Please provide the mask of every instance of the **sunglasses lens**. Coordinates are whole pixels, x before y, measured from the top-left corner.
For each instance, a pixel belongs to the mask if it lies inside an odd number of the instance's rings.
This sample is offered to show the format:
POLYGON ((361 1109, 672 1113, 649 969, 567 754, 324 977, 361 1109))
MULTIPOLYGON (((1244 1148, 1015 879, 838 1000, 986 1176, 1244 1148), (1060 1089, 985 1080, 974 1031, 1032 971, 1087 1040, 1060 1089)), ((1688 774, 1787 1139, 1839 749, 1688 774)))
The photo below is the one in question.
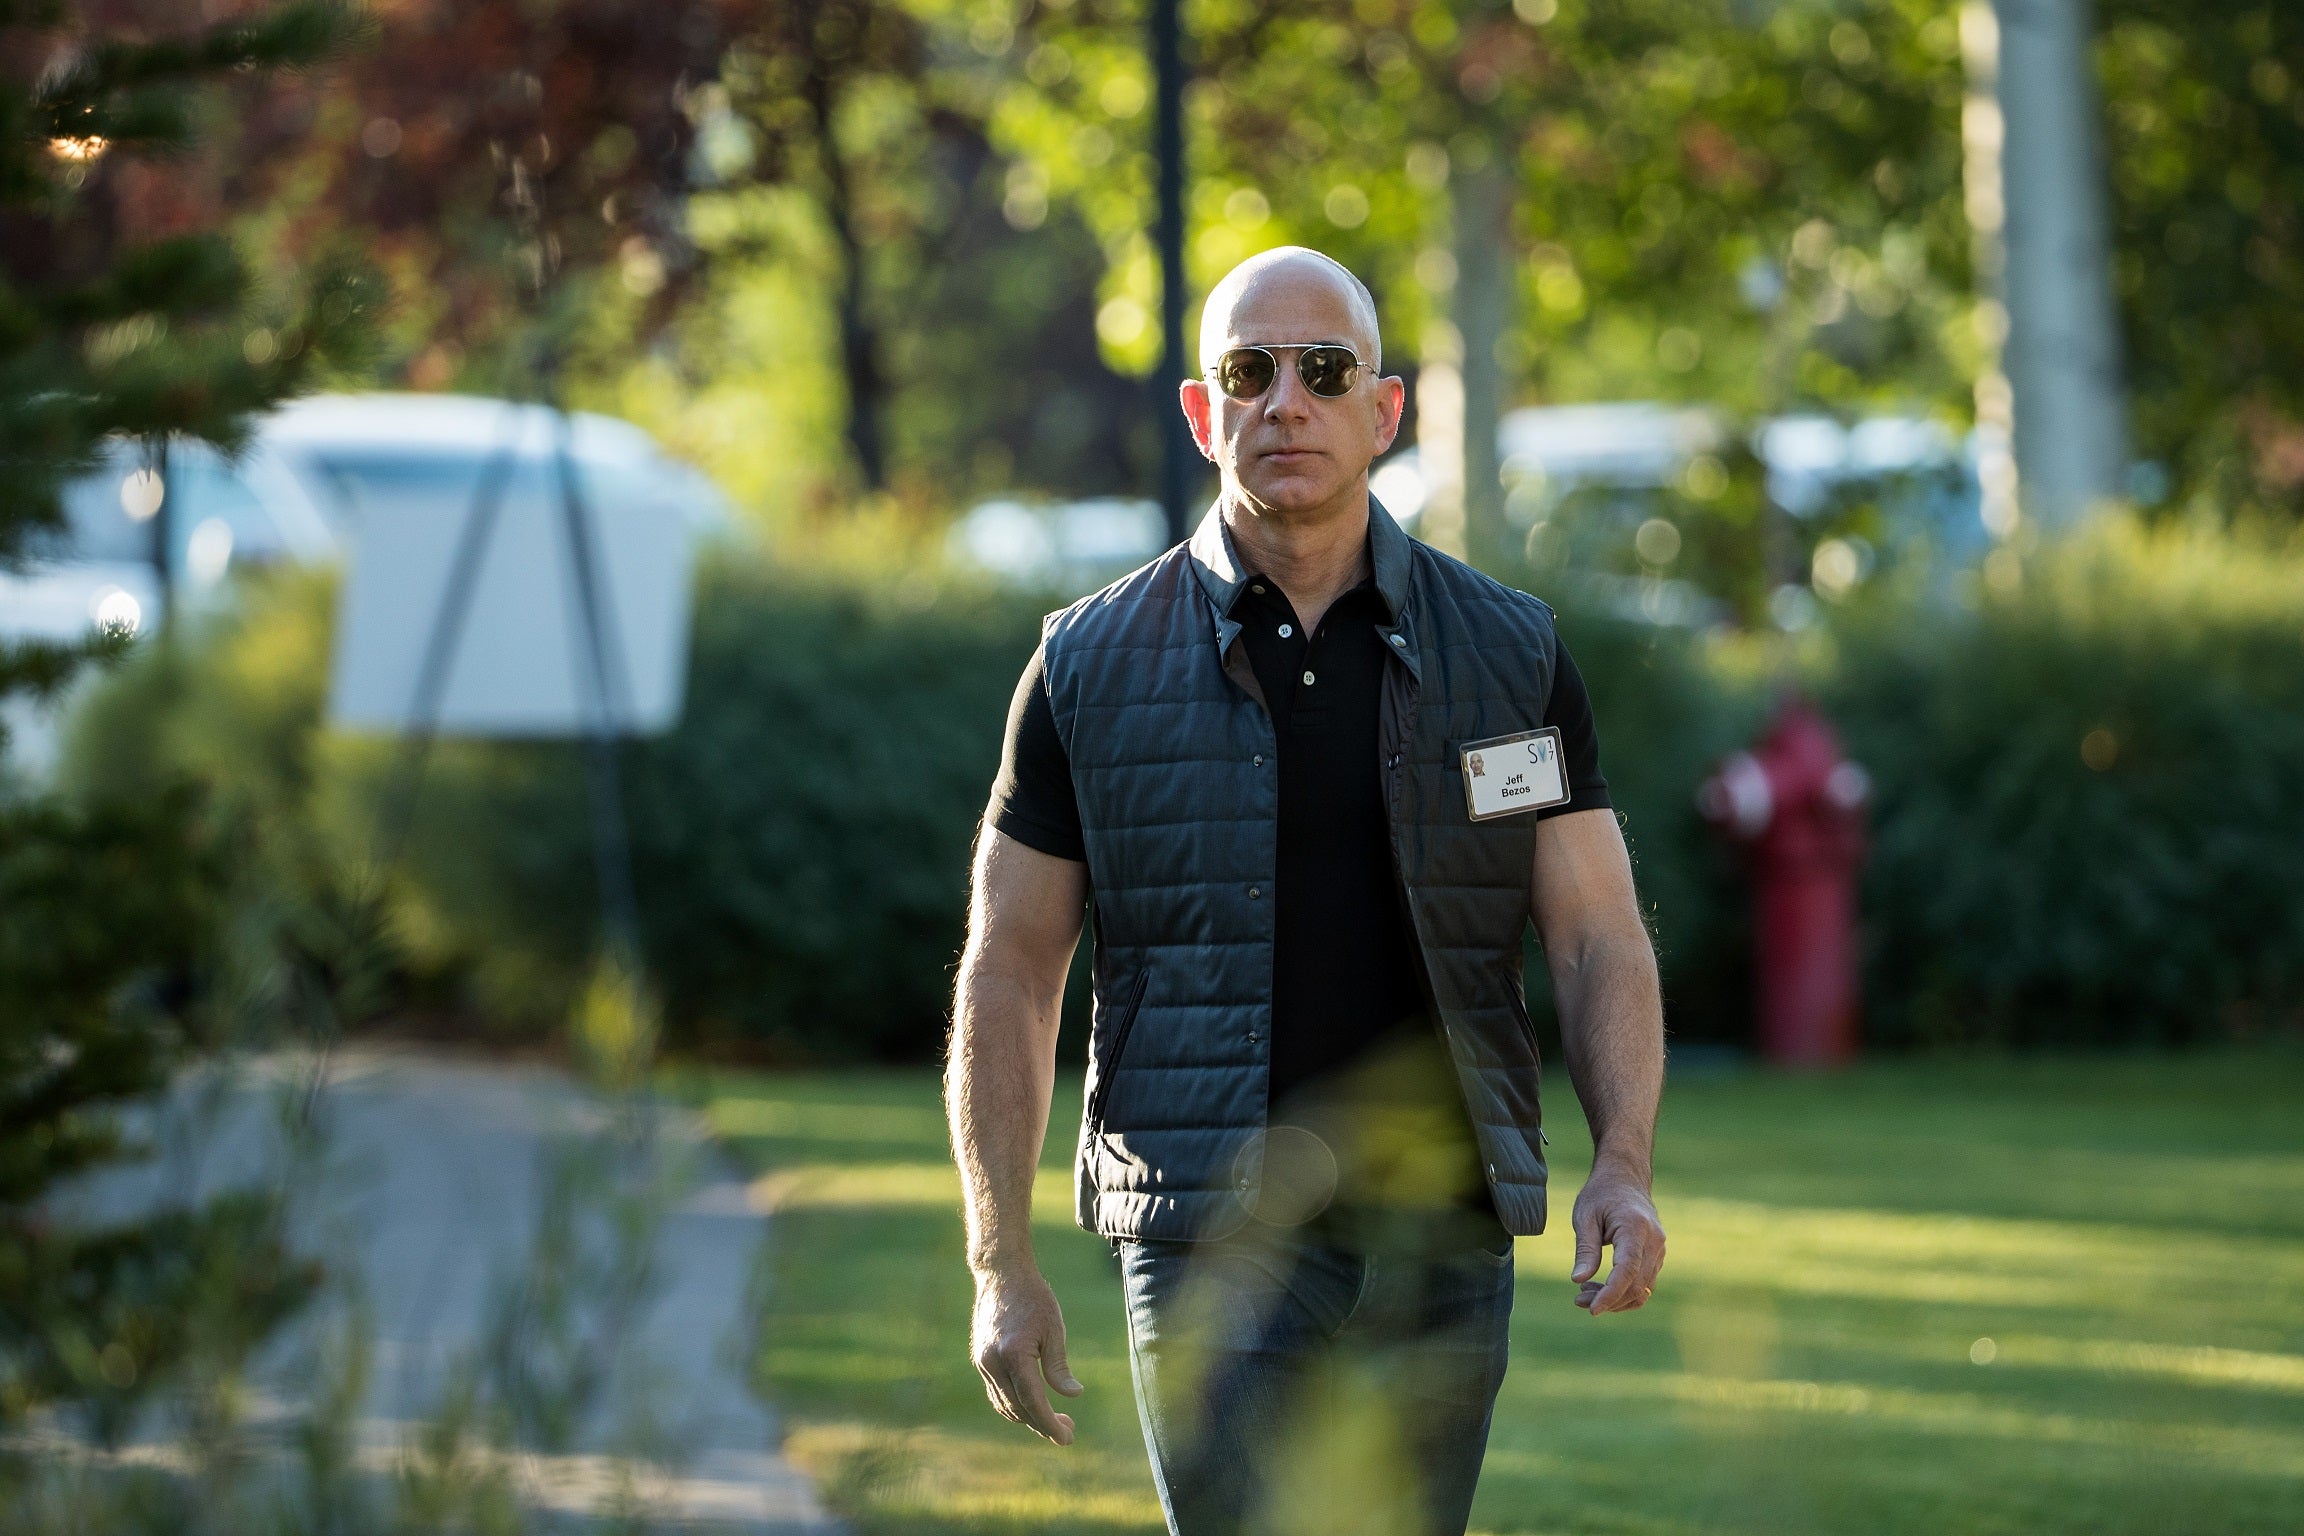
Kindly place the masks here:
POLYGON ((1260 350, 1243 348, 1226 352, 1219 359, 1216 374, 1219 385, 1226 395, 1237 400, 1250 400, 1260 397, 1270 386, 1274 377, 1274 364, 1271 355, 1260 350))
POLYGON ((1299 372, 1307 388, 1317 395, 1332 398, 1349 393, 1358 363, 1353 353, 1342 347, 1318 346, 1305 349, 1300 355, 1299 372))

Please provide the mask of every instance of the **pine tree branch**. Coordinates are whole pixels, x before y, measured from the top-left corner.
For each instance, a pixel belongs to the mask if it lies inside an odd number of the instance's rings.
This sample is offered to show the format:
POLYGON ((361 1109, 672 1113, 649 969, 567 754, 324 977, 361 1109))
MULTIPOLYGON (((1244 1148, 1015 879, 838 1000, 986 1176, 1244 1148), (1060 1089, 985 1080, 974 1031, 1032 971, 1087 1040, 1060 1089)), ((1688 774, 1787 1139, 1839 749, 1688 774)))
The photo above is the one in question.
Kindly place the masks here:
POLYGON ((92 661, 114 659, 125 653, 125 637, 105 634, 84 642, 28 641, 0 644, 0 697, 30 696, 38 699, 53 695, 92 661))
POLYGON ((313 67, 366 40, 375 26, 365 9, 335 0, 294 0, 258 18, 224 23, 191 37, 139 43, 107 41, 93 46, 43 80, 31 97, 36 130, 47 140, 100 137, 117 146, 150 150, 182 148, 192 133, 184 89, 235 70, 291 71, 313 67))

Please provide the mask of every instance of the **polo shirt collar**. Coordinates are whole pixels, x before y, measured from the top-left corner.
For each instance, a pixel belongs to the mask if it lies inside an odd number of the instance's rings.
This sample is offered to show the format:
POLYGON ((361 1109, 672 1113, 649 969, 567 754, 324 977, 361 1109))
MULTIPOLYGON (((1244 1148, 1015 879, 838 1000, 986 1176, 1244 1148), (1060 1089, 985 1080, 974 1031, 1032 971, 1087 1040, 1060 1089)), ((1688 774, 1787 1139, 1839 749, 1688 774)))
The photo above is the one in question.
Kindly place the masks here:
MULTIPOLYGON (((1220 619, 1228 619, 1242 589, 1255 573, 1245 570, 1222 518, 1220 501, 1210 506, 1187 545, 1196 575, 1220 619)), ((1369 545, 1374 584, 1390 624, 1400 622, 1408 592, 1411 560, 1410 539, 1372 494, 1369 501, 1369 545)))

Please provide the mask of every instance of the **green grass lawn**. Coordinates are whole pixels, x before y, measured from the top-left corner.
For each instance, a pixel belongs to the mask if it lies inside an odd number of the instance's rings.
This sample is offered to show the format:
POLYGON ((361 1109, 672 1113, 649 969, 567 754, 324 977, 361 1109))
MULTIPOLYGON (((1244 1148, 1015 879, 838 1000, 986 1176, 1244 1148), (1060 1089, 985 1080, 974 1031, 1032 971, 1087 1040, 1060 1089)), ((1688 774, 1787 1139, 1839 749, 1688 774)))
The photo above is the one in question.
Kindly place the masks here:
MULTIPOLYGON (((1895 1064, 1813 1079, 1740 1071, 1677 1078, 1667 1096, 1656 1191, 1672 1250, 1657 1297, 1644 1312, 1594 1321, 1572 1307, 1566 1215, 1590 1147, 1564 1080, 1550 1091, 1556 1224, 1519 1248, 1513 1366, 1501 1398, 1473 1529, 1493 1533, 2284 1533, 2304 1532, 2304 1055, 2281 1054, 1895 1064)), ((970 1293, 934 1076, 926 1073, 713 1077, 697 1085, 716 1129, 763 1175, 776 1207, 760 1373, 792 1425, 791 1451, 863 1533, 1152 1532, 1160 1524, 1130 1397, 1116 1268, 1105 1244, 1072 1228, 1067 1167, 1078 1081, 1064 1085, 1036 1213, 1042 1261, 1065 1307, 1082 1398, 1077 1447, 1057 1451, 992 1415, 965 1352, 970 1293)))

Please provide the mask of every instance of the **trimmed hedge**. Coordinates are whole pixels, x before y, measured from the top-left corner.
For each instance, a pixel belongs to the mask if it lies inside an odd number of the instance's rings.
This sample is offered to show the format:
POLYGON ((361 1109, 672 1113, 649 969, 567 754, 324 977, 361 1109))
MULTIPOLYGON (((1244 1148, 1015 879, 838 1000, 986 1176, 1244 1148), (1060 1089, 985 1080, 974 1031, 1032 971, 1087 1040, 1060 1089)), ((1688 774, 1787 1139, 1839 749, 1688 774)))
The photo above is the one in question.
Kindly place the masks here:
MULTIPOLYGON (((1626 622, 1565 600, 1560 624, 1594 693, 1607 769, 1660 948, 1673 1027, 1680 1037, 1736 1041, 1749 1037, 1749 930, 1738 861, 1695 816, 1694 788, 1719 755, 1753 736, 1779 677, 1801 676, 1820 695, 1877 783, 1875 853, 1865 881, 1868 1036, 1881 1044, 2186 1039, 2292 1025, 2304 984, 2304 560, 2297 551, 2182 534, 2145 535, 2123 523, 2035 562, 2017 593, 1966 606, 1885 595, 1836 617, 1837 634, 1790 655, 1626 622), (2081 740, 2111 731, 2113 759, 2100 771, 2081 760, 2081 740)), ((648 954, 676 1040, 792 1060, 920 1059, 936 1052, 962 930, 968 850, 994 769, 1009 695, 1036 637, 1040 602, 955 588, 800 577, 724 556, 702 576, 687 713, 674 733, 626 749, 625 780, 648 954), (902 779, 886 770, 899 744, 917 768, 902 779)), ((366 852, 392 744, 321 731, 329 586, 292 575, 254 585, 237 611, 126 667, 80 712, 74 771, 109 795, 186 770, 212 784, 211 800, 262 826, 280 887, 318 901, 366 852)), ((568 746, 442 743, 434 750, 395 898, 403 1001, 527 1033, 556 1025, 593 969, 597 908, 580 761, 568 746)))
MULTIPOLYGON (((689 1043, 831 1059, 919 1057, 937 1049, 963 920, 968 852, 995 768, 1010 693, 1036 638, 1041 605, 1033 600, 896 583, 887 590, 780 575, 756 559, 720 557, 701 573, 686 712, 674 732, 623 748, 624 787, 647 954, 675 1033, 689 1043), (909 771, 888 771, 901 748, 909 771)), ((305 572, 253 581, 236 607, 139 656, 77 713, 67 772, 91 792, 117 797, 181 771, 208 783, 214 811, 263 828, 277 888, 319 905, 361 880, 397 744, 323 730, 332 583, 305 572)), ((440 741, 430 751, 392 893, 403 1006, 470 1017, 489 1032, 532 1035, 555 1027, 593 972, 599 910, 580 756, 571 744, 440 741)))
MULTIPOLYGON (((1038 603, 960 592, 923 593, 925 600, 779 576, 756 564, 726 561, 708 571, 699 597, 687 710, 677 730, 627 751, 626 793, 646 948, 674 1027, 692 1044, 766 1042, 820 1057, 919 1057, 938 1048, 962 931, 969 851, 996 767, 1010 694, 1037 639, 1038 603)), ((568 748, 456 745, 433 765, 410 865, 436 955, 461 947, 487 1009, 502 1017, 557 1017, 595 942, 596 890, 579 765, 568 748)))
MULTIPOLYGON (((1567 590, 1556 594, 1539 584, 1535 589, 1555 602, 1559 631, 1591 693, 1610 798, 1622 824, 1644 911, 1656 945, 1673 1035, 1712 1042, 1740 1041, 1749 1030, 1749 936, 1738 857, 1700 820, 1695 789, 1722 756, 1750 742, 1765 711, 1769 690, 1727 649, 1677 630, 1625 620, 1567 590)), ((1549 1051, 1557 1032, 1540 950, 1531 935, 1527 944, 1530 1012, 1549 1051)))
POLYGON ((1899 1043, 2185 1042, 2295 1028, 2304 1004, 2304 547, 2113 521, 2031 564, 2018 588, 1956 616, 1896 607, 1857 616, 1820 690, 1854 754, 1877 784, 1874 849, 1864 888, 1870 1038, 1899 1043))

